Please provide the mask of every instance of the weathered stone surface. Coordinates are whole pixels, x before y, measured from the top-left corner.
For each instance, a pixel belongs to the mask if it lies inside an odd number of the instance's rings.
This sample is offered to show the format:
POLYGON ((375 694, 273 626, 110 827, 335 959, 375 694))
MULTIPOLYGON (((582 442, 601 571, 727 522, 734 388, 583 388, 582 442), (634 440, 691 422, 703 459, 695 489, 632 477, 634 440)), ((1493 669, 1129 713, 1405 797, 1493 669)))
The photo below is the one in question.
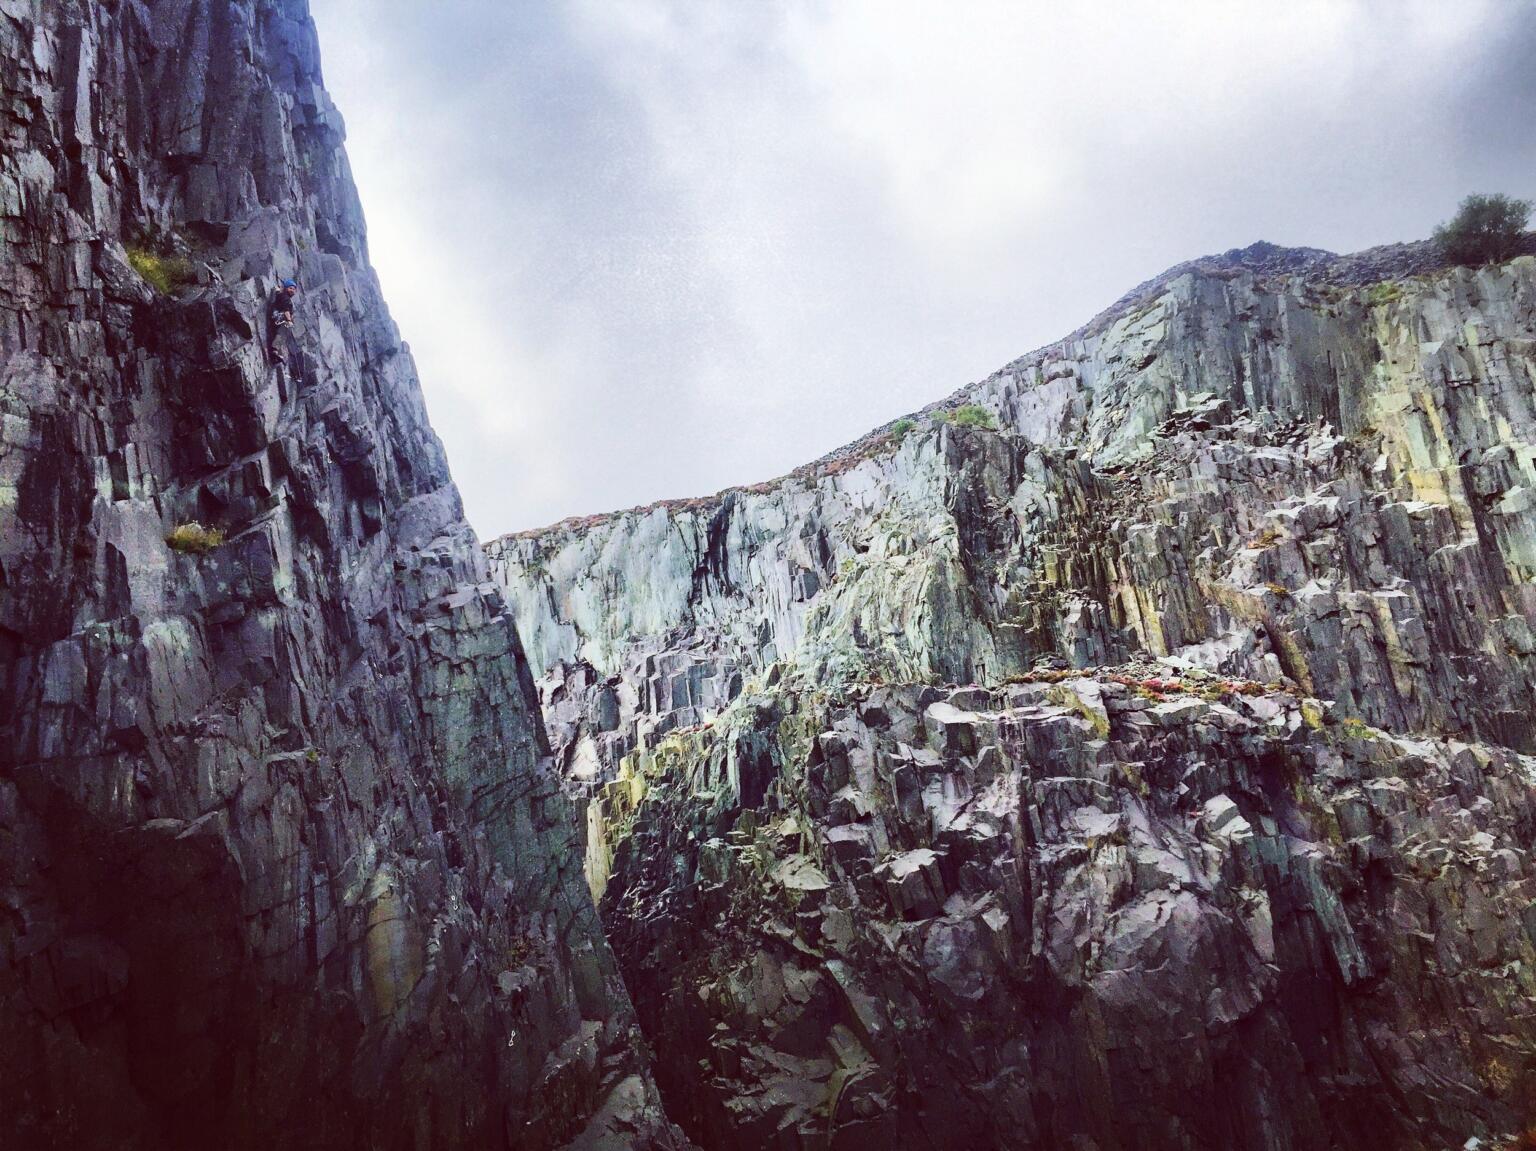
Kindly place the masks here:
POLYGON ((427 422, 413 366, 381 300, 342 147, 341 121, 321 86, 315 39, 303 0, 5 0, 0 6, 0 1035, 0 1141, 6 1148, 651 1146, 671 1144, 627 1001, 584 884, 570 814, 552 775, 525 658, 427 422), (265 307, 278 276, 301 281, 300 319, 288 372, 266 357, 265 307), (129 247, 184 256, 187 275, 154 287, 130 264, 129 247), (195 520, 223 531, 223 543, 199 554, 167 547, 170 530, 195 520))
POLYGON ((494 573, 511 594, 563 765, 610 777, 621 754, 663 731, 708 719, 748 680, 787 660, 823 677, 997 682, 1051 654, 1078 665, 1122 661, 1141 651, 1268 683, 1289 679, 1369 722, 1397 730, 1437 730, 1536 751, 1529 705, 1536 686, 1536 400, 1536 258, 1479 270, 1442 270, 1365 286, 1338 286, 1349 270, 1416 267, 1417 251, 1332 261, 1304 252, 1290 263, 1263 247, 1159 280, 1092 326, 951 397, 989 410, 1002 430, 947 426, 921 414, 909 435, 877 437, 778 482, 503 538, 489 545, 494 573), (594 684, 601 683, 606 722, 593 724, 594 684))
POLYGON ((1046 698, 1009 702, 1005 691, 961 713, 929 686, 812 688, 747 695, 707 730, 673 734, 624 760, 624 775, 600 792, 644 795, 604 822, 619 847, 602 903, 606 922, 650 1039, 670 1112, 703 1146, 1224 1148, 1447 1147, 1521 1129, 1536 1097, 1536 865, 1528 848, 1536 822, 1536 761, 1501 748, 1391 735, 1284 692, 1249 697, 1230 687, 1131 689, 1098 672, 1106 726, 1046 698), (722 768, 767 746, 773 773, 761 800, 746 803, 722 768), (871 765, 866 801, 855 821, 828 826, 849 758, 871 765))
POLYGON ((660 1104, 706 1147, 1208 1149, 1491 1146, 1536 1121, 1536 881, 1529 847, 1536 829, 1536 260, 1452 271, 1412 244, 1347 257, 1261 245, 1170 269, 1068 338, 781 481, 498 540, 488 562, 466 525, 405 349, 382 303, 303 0, 0 0, 0 1035, 0 1141, 7 1147, 678 1147, 660 1104), (266 294, 286 274, 305 287, 286 368, 267 355, 266 294), (194 520, 223 532, 204 549, 173 549, 166 537, 194 520), (992 429, 941 420, 963 402, 992 429))
POLYGON ((492 570, 513 601, 567 788, 587 799, 587 872, 650 1041, 671 1115, 707 1146, 1166 1149, 1490 1146, 1535 1122, 1531 862, 1536 726, 1536 259, 1475 270, 1442 268, 1424 244, 1344 256, 1259 245, 1179 267, 1139 288, 1073 336, 779 481, 511 536, 490 544, 492 570), (975 411, 965 427, 940 418, 961 403, 975 411))

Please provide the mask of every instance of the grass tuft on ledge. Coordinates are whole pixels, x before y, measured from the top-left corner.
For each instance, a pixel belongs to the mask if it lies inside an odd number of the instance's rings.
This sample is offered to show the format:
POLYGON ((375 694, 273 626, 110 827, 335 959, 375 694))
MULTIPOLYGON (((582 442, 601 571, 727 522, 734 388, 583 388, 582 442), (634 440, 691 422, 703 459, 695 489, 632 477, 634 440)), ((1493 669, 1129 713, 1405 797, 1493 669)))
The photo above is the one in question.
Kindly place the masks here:
POLYGON ((177 526, 164 538, 170 549, 187 554, 204 554, 222 545, 225 541, 225 534, 222 529, 206 527, 194 520, 177 526))
POLYGON ((956 426, 978 427, 996 430, 997 424, 992 412, 978 404, 965 404, 951 410, 939 413, 937 419, 956 426))

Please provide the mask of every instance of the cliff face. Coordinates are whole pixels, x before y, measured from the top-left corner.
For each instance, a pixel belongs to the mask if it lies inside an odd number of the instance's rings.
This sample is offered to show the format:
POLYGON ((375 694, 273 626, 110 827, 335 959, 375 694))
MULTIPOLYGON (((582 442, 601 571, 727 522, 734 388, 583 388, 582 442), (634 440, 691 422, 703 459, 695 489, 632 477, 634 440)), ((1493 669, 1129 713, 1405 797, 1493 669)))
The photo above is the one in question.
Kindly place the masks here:
POLYGON ((1260 246, 1183 266, 1139 289, 1074 335, 782 481, 507 537, 487 549, 514 605, 561 770, 588 802, 586 870, 657 1060, 671 1114, 706 1145, 801 1147, 1299 1148, 1456 1146, 1536 1122, 1532 888, 1536 655, 1536 259, 1476 271, 1441 268, 1423 245, 1346 256, 1260 246))
POLYGON ((0 1142, 7 1147, 516 1147, 669 1145, 624 991, 582 880, 567 807, 551 773, 527 663, 426 419, 414 370, 368 268, 363 226, 303 0, 3 0, 0 4, 0 422, 0 1035, 0 1142), (266 354, 266 303, 280 276, 300 280, 299 321, 286 370, 266 354), (217 547, 171 548, 166 537, 193 520, 223 532, 217 547))
POLYGON ((404 348, 367 265, 365 235, 303 0, 0 1, 0 1035, 0 1141, 7 1147, 678 1147, 647 1061, 674 1117, 709 1147, 1435 1148, 1500 1138, 1536 1121, 1536 761, 1536 261, 1445 271, 1420 247, 1343 257, 1262 246, 1173 269, 1066 340, 779 482, 498 540, 488 562, 466 524, 404 348), (286 365, 267 352, 266 305, 276 279, 304 286, 286 365))
MULTIPOLYGON (((1286 261, 1263 247, 1153 283, 1073 337, 1027 357, 925 413, 906 435, 879 434, 782 481, 505 538, 488 546, 498 578, 510 590, 536 675, 617 676, 615 706, 645 730, 691 721, 729 696, 733 673, 758 673, 784 658, 821 675, 996 681, 1051 653, 1078 664, 1122 661, 1135 652, 1180 657, 1268 681, 1282 674, 1373 724, 1480 735, 1525 751, 1536 750, 1530 718, 1536 562, 1531 365, 1536 265, 1526 257, 1493 271, 1441 271, 1358 286, 1329 279, 1356 264, 1316 256, 1286 261), (942 424, 934 414, 963 403, 983 408, 998 430, 942 424)), ((616 762, 603 722, 593 722, 593 746, 569 746, 568 760, 616 762)), ((554 707, 556 743, 575 733, 554 707)), ((1410 253, 1369 272, 1414 264, 1410 253)))

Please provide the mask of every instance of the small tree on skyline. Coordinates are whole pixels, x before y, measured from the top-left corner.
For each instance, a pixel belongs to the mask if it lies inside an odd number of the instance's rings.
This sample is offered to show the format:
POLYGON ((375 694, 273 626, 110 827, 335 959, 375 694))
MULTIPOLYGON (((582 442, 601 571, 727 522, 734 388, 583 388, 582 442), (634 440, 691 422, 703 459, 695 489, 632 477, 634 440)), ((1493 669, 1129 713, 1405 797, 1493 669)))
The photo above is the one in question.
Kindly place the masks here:
POLYGON ((1434 238, 1447 261, 1464 265, 1500 263, 1520 252, 1533 203, 1500 194, 1487 195, 1475 194, 1465 197, 1453 219, 1435 229, 1434 238))

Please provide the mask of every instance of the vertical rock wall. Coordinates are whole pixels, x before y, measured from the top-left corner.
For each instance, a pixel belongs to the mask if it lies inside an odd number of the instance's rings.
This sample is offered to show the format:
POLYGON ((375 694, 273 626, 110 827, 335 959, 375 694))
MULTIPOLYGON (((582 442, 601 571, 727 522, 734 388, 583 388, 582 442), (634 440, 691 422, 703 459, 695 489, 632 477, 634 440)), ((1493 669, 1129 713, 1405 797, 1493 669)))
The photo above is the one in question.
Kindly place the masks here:
POLYGON ((669 1145, 624 993, 582 880, 568 812, 553 779, 524 655, 428 424, 413 366, 380 296, 343 150, 341 121, 321 85, 315 35, 302 0, 0 0, 0 957, 0 1143, 7 1147, 540 1147, 669 1145), (266 301, 281 276, 303 285, 286 369, 266 354, 266 301), (194 522, 216 532, 191 550, 167 545, 172 531, 194 522))
POLYGON ((611 775, 622 755, 668 729, 701 721, 774 663, 794 663, 819 678, 998 682, 1049 657, 1080 666, 1123 661, 1140 652, 1272 683, 1286 678, 1388 729, 1449 731, 1536 751, 1528 703, 1536 691, 1536 262, 1529 255, 1488 270, 1434 268, 1422 246, 1345 257, 1259 246, 1178 269, 1141 288, 1087 327, 914 416, 776 482, 518 533, 488 545, 494 573, 512 598, 561 761, 575 776, 611 775), (963 403, 989 428, 945 421, 963 403))
POLYGON ((1331 713, 1326 702, 1190 674, 1176 681, 1128 668, 1042 673, 1003 689, 814 684, 788 677, 769 691, 750 691, 706 729, 674 732, 632 756, 591 804, 612 848, 601 907, 656 1060, 668 1113, 705 1147, 1146 1151, 1296 1151, 1501 1147, 1536 1120, 1536 859, 1536 762, 1500 748, 1392 735, 1331 713))
POLYGON ((1262 245, 1172 269, 1064 340, 777 482, 524 532, 489 545, 492 569, 513 599, 561 768, 587 798, 587 873, 649 1040, 670 1114, 704 1145, 752 1148, 1295 1151, 1509 1147, 1536 1121, 1535 875, 1530 848, 1536 793, 1536 262, 1528 255, 1489 269, 1445 269, 1426 244, 1343 256, 1262 245))

